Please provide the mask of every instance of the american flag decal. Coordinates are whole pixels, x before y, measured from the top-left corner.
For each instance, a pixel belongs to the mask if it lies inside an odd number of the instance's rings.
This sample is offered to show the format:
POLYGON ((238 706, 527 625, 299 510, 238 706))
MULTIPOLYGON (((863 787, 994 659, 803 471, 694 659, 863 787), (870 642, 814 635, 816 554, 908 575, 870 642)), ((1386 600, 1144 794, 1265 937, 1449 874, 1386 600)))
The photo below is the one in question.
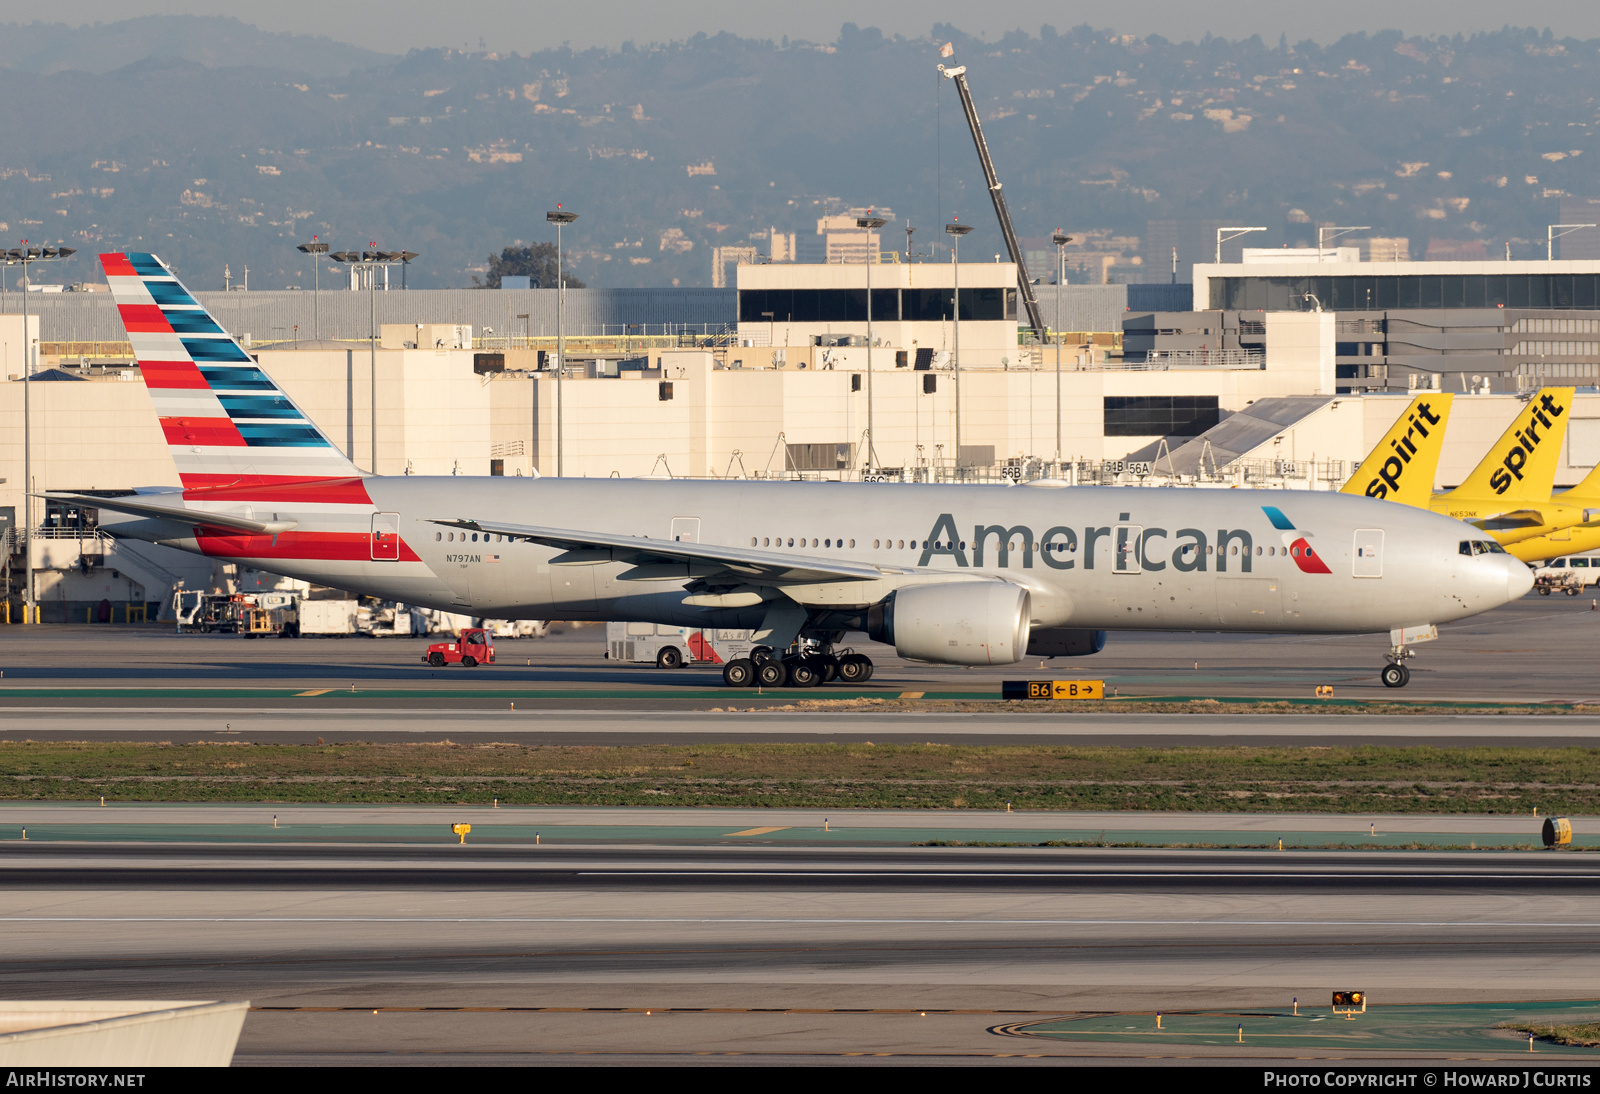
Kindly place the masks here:
POLYGON ((497 554, 487 555, 485 561, 488 563, 498 563, 501 557, 497 554))

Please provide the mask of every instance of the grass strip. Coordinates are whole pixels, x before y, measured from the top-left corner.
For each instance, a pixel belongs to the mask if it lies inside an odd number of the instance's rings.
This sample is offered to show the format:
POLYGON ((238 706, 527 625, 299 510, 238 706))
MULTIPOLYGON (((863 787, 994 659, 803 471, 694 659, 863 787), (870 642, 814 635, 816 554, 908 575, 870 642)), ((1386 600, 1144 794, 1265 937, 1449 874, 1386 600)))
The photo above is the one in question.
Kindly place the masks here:
POLYGON ((671 746, 533 746, 511 743, 344 743, 313 745, 212 742, 185 744, 0 741, 0 800, 229 801, 327 803, 486 803, 619 806, 833 807, 1062 810, 1494 814, 1600 813, 1600 748, 1291 747, 1188 747, 1160 748, 832 744, 726 744, 671 746))
POLYGON ((1600 1023, 1564 1024, 1554 1023, 1514 1022, 1504 1024, 1498 1028, 1516 1030, 1533 1036, 1537 1041, 1562 1045, 1584 1047, 1600 1047, 1600 1023))
POLYGON ((1096 701, 999 700, 866 698, 806 699, 779 706, 710 708, 707 712, 867 712, 1023 714, 1182 714, 1410 716, 1425 715, 1600 715, 1600 706, 1591 703, 1410 700, 1394 701, 1355 699, 1276 698, 1272 699, 1187 697, 1183 696, 1112 697, 1096 701))

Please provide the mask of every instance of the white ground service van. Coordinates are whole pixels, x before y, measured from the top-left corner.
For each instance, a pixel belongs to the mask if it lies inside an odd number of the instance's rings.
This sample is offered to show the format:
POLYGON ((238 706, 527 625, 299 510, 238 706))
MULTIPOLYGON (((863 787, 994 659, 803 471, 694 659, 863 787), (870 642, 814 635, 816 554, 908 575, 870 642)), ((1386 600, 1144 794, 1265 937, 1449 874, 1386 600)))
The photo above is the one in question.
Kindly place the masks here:
POLYGON ((609 622, 607 626, 607 659, 635 663, 653 662, 660 668, 677 668, 687 663, 723 664, 736 658, 747 657, 753 645, 751 631, 669 626, 634 622, 609 622))
POLYGON ((1534 570, 1536 590, 1542 595, 1548 596, 1555 591, 1564 591, 1569 595, 1577 597, 1585 587, 1600 584, 1600 556, 1590 555, 1574 555, 1547 560, 1537 565, 1534 570))

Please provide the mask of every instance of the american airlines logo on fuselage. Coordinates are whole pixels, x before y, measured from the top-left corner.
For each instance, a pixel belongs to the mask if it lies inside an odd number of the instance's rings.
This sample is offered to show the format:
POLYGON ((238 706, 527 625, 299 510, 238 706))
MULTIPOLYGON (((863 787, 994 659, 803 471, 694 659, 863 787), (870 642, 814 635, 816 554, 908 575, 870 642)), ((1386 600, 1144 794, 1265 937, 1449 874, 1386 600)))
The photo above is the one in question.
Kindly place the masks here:
POLYGON ((1280 531, 1284 548, 1290 555, 1299 569, 1304 573, 1327 574, 1332 573, 1322 559, 1312 549, 1307 538, 1310 534, 1297 529, 1276 506, 1262 506, 1263 510, 1275 528, 1280 531))
MULTIPOLYGON (((1033 569, 1036 558, 1048 569, 1111 569, 1118 573, 1159 572, 1170 567, 1181 572, 1228 571, 1251 572, 1257 546, 1249 529, 1215 529, 1214 536, 1201 528, 1166 529, 1125 523, 1080 529, 1057 524, 1037 536, 1029 526, 974 525, 970 541, 962 537, 952 514, 940 514, 922 547, 918 566, 929 566, 936 557, 947 556, 959 567, 1011 568, 1013 556, 1020 556, 1020 568, 1033 569)), ((1303 573, 1330 573, 1305 538, 1310 534, 1295 530, 1279 510, 1263 506, 1275 527, 1294 532, 1284 539, 1283 553, 1291 555, 1303 573)))

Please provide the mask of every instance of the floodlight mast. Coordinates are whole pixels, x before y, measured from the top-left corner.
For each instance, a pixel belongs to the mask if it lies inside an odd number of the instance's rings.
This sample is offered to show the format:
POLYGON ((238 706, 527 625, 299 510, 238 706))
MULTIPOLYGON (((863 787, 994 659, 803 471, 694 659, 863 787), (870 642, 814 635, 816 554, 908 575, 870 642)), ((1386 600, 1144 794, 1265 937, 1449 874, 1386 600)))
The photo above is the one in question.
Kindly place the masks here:
MULTIPOLYGON (((371 243, 372 250, 362 251, 334 252, 328 255, 330 260, 347 265, 366 268, 368 274, 369 300, 369 409, 370 413, 369 460, 369 474, 377 475, 377 440, 378 432, 376 358, 378 339, 375 304, 376 270, 378 266, 387 267, 396 264, 408 265, 411 260, 418 257, 417 253, 402 250, 393 252, 376 250, 376 243, 371 243)), ((349 457, 354 460, 353 450, 349 457)))
POLYGON ((313 260, 314 282, 314 339, 320 340, 320 304, 319 281, 321 256, 326 255, 330 249, 330 245, 321 241, 315 236, 311 243, 297 245, 298 250, 309 255, 313 260))
POLYGON ((961 473, 960 453, 961 449, 960 334, 959 246, 960 238, 974 229, 971 225, 954 222, 945 225, 945 230, 952 238, 953 304, 952 308, 953 328, 953 355, 952 359, 954 382, 953 402, 954 406, 954 441, 955 457, 954 472, 956 480, 960 481, 961 473))
POLYGON ((557 209, 546 213, 547 222, 555 225, 557 233, 556 291, 557 295, 556 412, 556 475, 561 478, 564 474, 564 436, 562 382, 565 369, 564 346, 564 301, 565 277, 562 268, 562 250, 561 235, 563 226, 573 223, 579 215, 564 208, 558 202, 557 209))
POLYGON ((868 412, 866 466, 869 471, 875 471, 878 465, 875 450, 873 384, 873 345, 874 341, 871 272, 872 267, 880 256, 875 253, 877 246, 874 242, 874 234, 886 224, 885 218, 870 215, 857 218, 857 226, 865 231, 867 243, 866 283, 867 327, 867 406, 868 412))
POLYGON ((954 80, 963 105, 980 162, 1010 258, 1016 266, 1019 292, 1030 325, 1035 332, 1043 332, 1046 328, 1025 266, 1023 254, 1017 239, 1010 214, 981 127, 979 119, 965 76, 966 66, 945 67, 941 65, 937 68, 947 78, 954 80))

